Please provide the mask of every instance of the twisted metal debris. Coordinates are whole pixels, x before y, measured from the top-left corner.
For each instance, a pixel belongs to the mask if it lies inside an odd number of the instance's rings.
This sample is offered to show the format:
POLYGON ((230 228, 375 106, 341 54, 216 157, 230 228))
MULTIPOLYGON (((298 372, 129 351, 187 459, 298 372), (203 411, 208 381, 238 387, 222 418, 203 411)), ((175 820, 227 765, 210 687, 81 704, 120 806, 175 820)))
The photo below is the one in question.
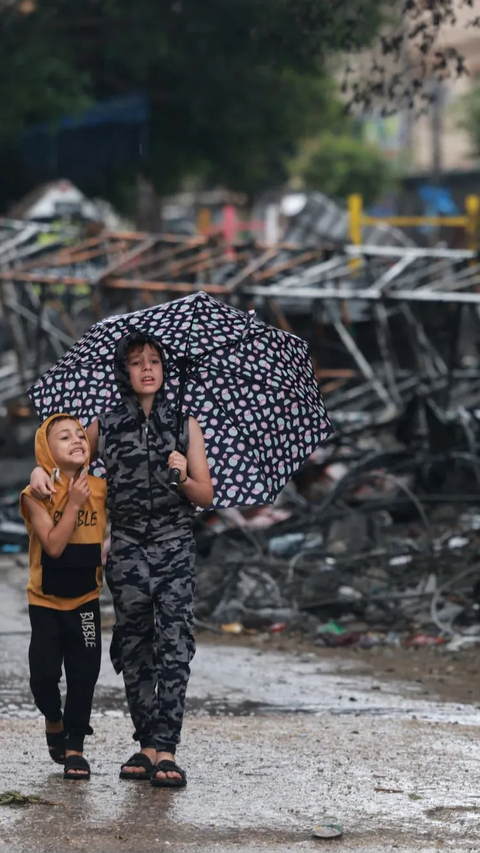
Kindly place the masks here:
MULTIPOLYGON (((473 521, 479 501, 480 467, 477 446, 477 426, 480 409, 480 360, 479 345, 480 265, 474 252, 443 248, 423 249, 409 245, 322 248, 318 242, 269 246, 254 241, 227 246, 219 236, 206 237, 106 231, 87 238, 75 227, 52 231, 36 224, 2 220, 0 224, 1 359, 0 366, 0 405, 16 399, 94 321, 109 314, 134 310, 201 289, 241 307, 254 307, 264 319, 308 338, 336 434, 325 454, 310 461, 287 494, 288 518, 270 519, 268 531, 244 515, 220 531, 209 518, 201 520, 199 619, 217 624, 240 620, 252 627, 283 622, 319 632, 322 621, 334 615, 343 625, 359 623, 385 631, 423 622, 445 637, 475 625, 478 532, 473 521)), ((215 524, 226 525, 226 517, 214 516, 215 524)))

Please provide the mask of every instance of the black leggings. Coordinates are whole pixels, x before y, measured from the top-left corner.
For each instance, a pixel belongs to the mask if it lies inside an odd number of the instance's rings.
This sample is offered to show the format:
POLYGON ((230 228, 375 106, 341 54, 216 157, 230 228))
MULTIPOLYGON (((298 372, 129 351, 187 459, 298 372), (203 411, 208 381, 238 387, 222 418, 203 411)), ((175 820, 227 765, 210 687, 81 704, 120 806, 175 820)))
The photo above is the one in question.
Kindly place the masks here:
POLYGON ((30 684, 36 705, 49 722, 59 722, 62 718, 61 696, 59 686, 64 663, 67 689, 63 718, 67 749, 82 751, 84 736, 93 732, 90 726, 90 717, 95 686, 99 675, 101 656, 100 613, 98 598, 74 610, 62 611, 35 605, 29 605, 29 613, 32 630, 29 652, 30 684))

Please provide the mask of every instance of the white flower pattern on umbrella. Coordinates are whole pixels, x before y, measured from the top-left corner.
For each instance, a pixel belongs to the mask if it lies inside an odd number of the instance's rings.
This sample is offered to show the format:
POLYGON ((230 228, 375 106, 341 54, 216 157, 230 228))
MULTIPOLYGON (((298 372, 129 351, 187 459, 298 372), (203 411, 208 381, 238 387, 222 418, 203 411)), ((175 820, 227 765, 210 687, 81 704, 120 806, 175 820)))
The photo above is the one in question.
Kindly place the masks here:
POLYGON ((173 408, 178 398, 181 359, 187 357, 188 369, 183 400, 183 411, 197 419, 203 431, 214 490, 214 505, 222 507, 271 503, 303 462, 332 432, 306 343, 302 339, 259 321, 252 312, 246 313, 199 292, 191 296, 124 315, 112 316, 96 324, 81 337, 28 392, 41 419, 57 411, 70 412, 87 425, 101 413, 115 407, 120 401, 113 370, 114 353, 121 338, 135 330, 154 336, 164 350, 166 359, 165 393, 173 408))

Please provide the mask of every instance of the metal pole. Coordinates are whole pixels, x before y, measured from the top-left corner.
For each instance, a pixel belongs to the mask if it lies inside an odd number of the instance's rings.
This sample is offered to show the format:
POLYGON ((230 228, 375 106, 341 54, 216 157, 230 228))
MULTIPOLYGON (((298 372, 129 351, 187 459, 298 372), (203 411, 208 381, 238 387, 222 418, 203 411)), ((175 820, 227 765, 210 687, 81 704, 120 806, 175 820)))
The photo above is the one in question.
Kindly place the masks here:
POLYGON ((478 230, 480 206, 480 198, 476 195, 468 195, 465 200, 465 207, 467 218, 467 225, 466 229, 467 233, 467 239, 468 247, 471 251, 476 253, 479 247, 478 230))
POLYGON ((443 168, 443 153, 442 149, 443 133, 443 117, 442 113, 443 105, 443 87, 441 81, 436 78, 432 81, 432 102, 431 125, 432 151, 431 176, 432 184, 437 187, 440 185, 440 181, 443 168))
MULTIPOLYGON (((391 291, 386 294, 380 294, 369 289, 357 289, 347 286, 337 288, 327 287, 313 289, 313 287, 293 289, 288 295, 288 299, 304 299, 313 301, 332 300, 338 300, 399 301, 409 301, 414 302, 480 304, 480 292, 470 293, 466 292, 438 291, 432 292, 421 290, 400 290, 391 291)), ((250 295, 266 298, 277 297, 285 297, 285 292, 280 288, 273 286, 269 288, 251 287, 245 287, 244 292, 250 295)))
MULTIPOLYGON (((358 194, 353 194, 348 197, 347 203, 349 218, 349 237, 353 245, 358 246, 362 245, 362 220, 361 222, 363 203, 362 196, 358 194)), ((352 270, 358 269, 360 262, 355 259, 350 261, 350 266, 352 270)))

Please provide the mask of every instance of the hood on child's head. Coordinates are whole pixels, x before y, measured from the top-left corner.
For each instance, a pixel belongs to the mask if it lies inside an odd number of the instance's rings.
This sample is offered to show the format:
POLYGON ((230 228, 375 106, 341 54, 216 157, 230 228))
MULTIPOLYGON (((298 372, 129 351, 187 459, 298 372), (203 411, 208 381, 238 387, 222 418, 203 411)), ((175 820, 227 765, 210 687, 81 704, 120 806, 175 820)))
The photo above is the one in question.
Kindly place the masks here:
MULTIPOLYGON (((123 402, 126 403, 135 399, 135 394, 132 388, 127 365, 127 350, 132 347, 137 346, 142 348, 147 344, 159 349, 161 361, 162 362, 164 377, 166 372, 165 358, 163 349, 159 342, 152 336, 139 331, 132 331, 120 340, 116 350, 114 362, 114 367, 116 383, 123 402)), ((158 395, 162 395, 163 389, 163 385, 159 390, 158 395)))
POLYGON ((52 415, 45 420, 37 430, 35 436, 35 453, 37 464, 51 475, 53 471, 58 469, 57 463, 54 459, 48 443, 47 433, 50 426, 55 420, 67 418, 73 420, 76 425, 84 432, 89 450, 90 455, 90 446, 86 432, 82 424, 76 419, 66 413, 59 412, 52 415))

